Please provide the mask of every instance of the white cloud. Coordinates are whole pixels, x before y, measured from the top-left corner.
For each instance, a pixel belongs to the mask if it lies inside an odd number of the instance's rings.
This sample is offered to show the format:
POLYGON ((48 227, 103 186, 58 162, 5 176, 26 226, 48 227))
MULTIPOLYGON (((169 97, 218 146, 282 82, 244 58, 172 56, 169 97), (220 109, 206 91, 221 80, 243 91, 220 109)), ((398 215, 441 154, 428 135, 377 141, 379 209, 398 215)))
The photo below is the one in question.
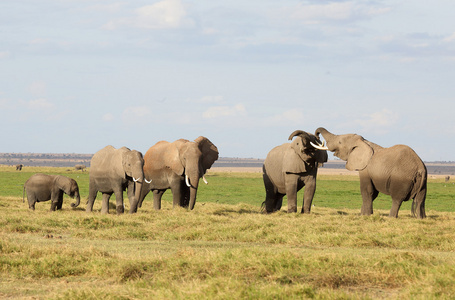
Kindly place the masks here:
POLYGON ((0 59, 8 58, 10 56, 10 52, 8 51, 0 51, 0 59))
POLYGON ((329 21, 350 21, 360 19, 369 18, 389 12, 391 8, 385 7, 372 7, 352 1, 346 2, 333 2, 326 4, 307 5, 301 4, 289 10, 289 14, 292 19, 299 20, 307 24, 317 24, 329 21))
POLYGON ((103 26, 104 29, 113 30, 119 27, 125 26, 144 29, 166 29, 179 28, 193 24, 193 21, 187 17, 187 13, 185 8, 181 1, 182 0, 164 0, 153 4, 140 7, 134 11, 135 15, 132 17, 115 20, 109 22, 103 26))
POLYGON ((122 114, 122 121, 126 124, 144 123, 152 117, 150 108, 146 106, 139 106, 135 107, 129 107, 124 110, 122 114))
POLYGON ((47 90, 46 83, 42 81, 35 81, 28 87, 28 91, 32 94, 36 96, 41 96, 45 95, 47 90))
POLYGON ((234 106, 217 106, 208 108, 203 114, 203 118, 208 119, 212 119, 222 117, 229 117, 246 116, 246 110, 243 104, 238 104, 234 106))
POLYGON ((50 102, 47 99, 41 98, 40 99, 32 100, 26 103, 27 108, 31 109, 32 110, 45 110, 54 108, 54 104, 50 102))
POLYGON ((444 42, 451 42, 455 40, 455 33, 453 33, 453 34, 443 39, 444 42))
POLYGON ((106 113, 108 114, 104 114, 102 118, 103 121, 108 122, 113 121, 114 119, 114 115, 110 113, 106 113))
POLYGON ((105 4, 100 4, 89 6, 88 9, 90 11, 94 11, 107 12, 112 13, 117 12, 121 10, 125 3, 121 2, 115 2, 117 3, 105 4))
POLYGON ((367 115, 362 119, 355 120, 355 124, 361 127, 361 132, 372 132, 378 134, 383 134, 387 133, 389 129, 395 125, 398 119, 398 114, 392 111, 385 109, 375 112, 369 115, 367 115))
POLYGON ((284 124, 296 123, 297 124, 302 124, 303 119, 303 113, 298 110, 294 109, 292 110, 288 110, 280 114, 276 115, 271 118, 271 121, 275 124, 279 123, 284 124))
POLYGON ((204 104, 211 103, 223 103, 224 101, 224 97, 222 96, 205 96, 195 101, 198 103, 206 103, 204 104))

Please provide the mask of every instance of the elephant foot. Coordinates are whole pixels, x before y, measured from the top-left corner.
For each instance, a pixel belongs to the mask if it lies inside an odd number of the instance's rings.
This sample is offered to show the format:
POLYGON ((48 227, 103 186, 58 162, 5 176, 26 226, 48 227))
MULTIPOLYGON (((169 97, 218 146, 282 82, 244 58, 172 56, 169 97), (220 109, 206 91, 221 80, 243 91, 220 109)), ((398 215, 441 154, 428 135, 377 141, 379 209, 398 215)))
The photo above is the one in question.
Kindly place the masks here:
POLYGON ((122 214, 124 213, 124 209, 123 205, 118 205, 116 208, 117 214, 122 214))

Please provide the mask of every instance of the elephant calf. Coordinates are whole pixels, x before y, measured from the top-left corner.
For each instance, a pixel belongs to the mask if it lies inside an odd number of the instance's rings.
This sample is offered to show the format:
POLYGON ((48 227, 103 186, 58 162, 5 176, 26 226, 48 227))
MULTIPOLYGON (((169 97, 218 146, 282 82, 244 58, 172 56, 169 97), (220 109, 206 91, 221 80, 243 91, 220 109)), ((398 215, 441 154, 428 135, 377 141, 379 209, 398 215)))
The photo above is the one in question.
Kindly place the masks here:
POLYGON ((80 203, 80 196, 77 182, 73 179, 65 176, 57 175, 50 175, 39 173, 34 175, 33 175, 25 182, 24 186, 23 203, 24 201, 25 192, 27 193, 27 197, 30 209, 35 210, 35 203, 44 201, 51 200, 51 211, 62 209, 63 197, 63 192, 72 198, 76 198, 76 203, 71 203, 71 207, 77 207, 80 203))

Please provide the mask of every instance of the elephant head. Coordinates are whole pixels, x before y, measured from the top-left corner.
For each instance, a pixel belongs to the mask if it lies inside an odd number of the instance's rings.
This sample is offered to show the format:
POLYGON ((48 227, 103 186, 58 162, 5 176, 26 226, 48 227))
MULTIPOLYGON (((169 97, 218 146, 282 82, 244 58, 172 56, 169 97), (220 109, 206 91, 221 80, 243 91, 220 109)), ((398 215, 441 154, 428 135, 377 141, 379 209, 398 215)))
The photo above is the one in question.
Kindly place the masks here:
POLYGON ((301 130, 296 130, 289 136, 289 140, 292 140, 291 147, 294 151, 300 158, 306 164, 298 164, 292 163, 292 166, 285 166, 286 170, 290 170, 298 166, 305 168, 301 170, 295 170, 294 173, 306 172, 306 165, 310 165, 310 168, 314 168, 321 167, 325 161, 327 163, 328 156, 326 151, 321 149, 316 148, 314 145, 322 145, 321 141, 314 135, 308 133, 301 130))
POLYGON ((335 153, 333 154, 346 162, 346 169, 353 171, 360 171, 366 168, 374 152, 373 144, 365 140, 362 136, 355 134, 336 135, 331 133, 324 128, 320 127, 314 132, 317 137, 320 133, 326 142, 326 146, 320 145, 319 149, 328 150, 335 153))
POLYGON ((195 204, 197 191, 200 177, 202 178, 207 185, 204 175, 206 172, 218 158, 219 153, 217 147, 207 138, 200 136, 193 142, 181 139, 175 142, 172 150, 167 152, 167 158, 165 158, 168 163, 170 168, 177 174, 185 177, 185 184, 190 188, 189 202, 181 203, 183 206, 187 206, 192 210, 195 204))
POLYGON ((129 196, 132 195, 134 196, 134 199, 130 199, 131 204, 137 199, 139 199, 141 192, 143 184, 144 179, 144 174, 143 170, 144 162, 143 156, 141 152, 134 150, 129 150, 122 153, 122 163, 123 169, 127 178, 129 177, 134 183, 134 187, 133 191, 128 190, 129 196))
POLYGON ((71 207, 75 208, 76 207, 80 204, 80 197, 78 185, 76 181, 74 179, 59 175, 55 178, 55 182, 56 186, 66 194, 72 198, 76 198, 76 203, 71 203, 71 207))

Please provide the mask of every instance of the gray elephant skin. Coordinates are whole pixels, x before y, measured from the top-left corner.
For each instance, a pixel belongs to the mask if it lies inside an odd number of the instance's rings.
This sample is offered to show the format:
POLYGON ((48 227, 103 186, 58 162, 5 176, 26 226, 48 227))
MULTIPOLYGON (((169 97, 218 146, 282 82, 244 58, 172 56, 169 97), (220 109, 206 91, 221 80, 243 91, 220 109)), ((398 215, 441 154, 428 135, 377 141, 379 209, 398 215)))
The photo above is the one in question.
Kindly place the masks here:
POLYGON ((123 192, 127 190, 130 204, 135 203, 141 193, 144 177, 143 170, 144 160, 141 152, 124 147, 117 149, 109 145, 100 150, 94 154, 91 160, 89 175, 89 194, 86 211, 90 213, 93 209, 94 202, 98 192, 102 192, 102 206, 101 213, 109 213, 109 200, 113 193, 116 198, 116 208, 117 214, 124 213, 124 207, 123 192))
MULTIPOLYGON (((24 194, 26 193, 30 209, 35 211, 35 203, 45 201, 51 200, 51 211, 59 210, 62 208, 63 200, 63 193, 64 193, 71 197, 76 199, 76 203, 71 203, 71 207, 76 208, 80 203, 80 197, 78 184, 74 179, 60 175, 50 175, 39 173, 31 176, 24 184, 24 194)), ((24 200, 24 195, 23 196, 23 202, 24 200)))
POLYGON ((184 139, 180 139, 173 142, 161 141, 150 147, 144 156, 144 173, 146 180, 141 196, 135 208, 141 207, 145 196, 151 191, 153 192, 154 208, 157 210, 161 209, 161 200, 162 196, 167 189, 171 189, 173 197, 173 206, 179 206, 189 208, 191 211, 195 205, 199 179, 202 178, 206 181, 203 176, 218 158, 219 153, 217 148, 210 140, 205 137, 200 136, 196 140, 192 141, 184 139))
POLYGON ((295 130, 288 138, 293 142, 283 144, 272 149, 268 154, 264 162, 263 169, 263 179, 266 192, 266 198, 263 204, 267 213, 271 213, 280 210, 281 208, 284 195, 287 195, 288 203, 288 213, 297 212, 297 192, 305 187, 301 213, 310 213, 312 203, 316 188, 316 180, 318 167, 322 166, 327 160, 328 156, 326 151, 317 149, 310 143, 322 145, 316 136, 300 130, 295 130))
POLYGON ((74 166, 75 170, 78 170, 85 171, 86 167, 86 166, 82 164, 78 164, 74 166))
POLYGON ((346 169, 354 171, 359 171, 360 183, 360 188, 363 202, 361 210, 361 215, 371 215, 373 212, 373 202, 379 192, 392 196, 392 207, 389 214, 390 217, 398 217, 398 212, 403 201, 407 201, 413 198, 412 209, 412 215, 421 218, 426 218, 425 207, 425 203, 427 188, 427 170, 425 165, 416 153, 409 147, 405 145, 397 145, 387 148, 382 147, 366 140, 362 136, 355 134, 336 135, 331 133, 324 128, 318 128, 315 133, 318 137, 320 133, 327 144, 325 148, 341 159, 346 161, 346 169))

